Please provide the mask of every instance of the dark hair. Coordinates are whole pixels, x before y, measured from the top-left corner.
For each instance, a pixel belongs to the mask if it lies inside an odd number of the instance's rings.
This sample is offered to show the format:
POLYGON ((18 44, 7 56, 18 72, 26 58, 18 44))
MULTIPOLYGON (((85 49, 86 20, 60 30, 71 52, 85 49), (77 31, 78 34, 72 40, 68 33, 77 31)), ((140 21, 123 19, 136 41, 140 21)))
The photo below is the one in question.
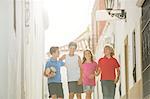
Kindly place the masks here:
POLYGON ((51 47, 49 52, 50 52, 51 55, 56 52, 57 49, 58 51, 59 47, 51 47))
POLYGON ((77 44, 74 42, 70 42, 68 46, 70 49, 71 46, 75 46, 75 50, 77 48, 77 44))
POLYGON ((90 52, 91 56, 91 60, 93 63, 93 55, 91 51, 89 50, 85 50, 83 53, 83 60, 82 64, 84 64, 86 60, 85 56, 85 52, 88 52, 86 51, 90 52))

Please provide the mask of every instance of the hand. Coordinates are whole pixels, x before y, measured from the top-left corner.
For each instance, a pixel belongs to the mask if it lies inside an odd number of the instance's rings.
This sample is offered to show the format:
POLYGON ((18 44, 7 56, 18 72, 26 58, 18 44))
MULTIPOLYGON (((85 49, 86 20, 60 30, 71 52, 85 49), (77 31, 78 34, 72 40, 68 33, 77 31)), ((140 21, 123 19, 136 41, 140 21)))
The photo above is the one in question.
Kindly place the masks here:
POLYGON ((50 78, 54 77, 56 74, 55 72, 50 72, 48 76, 50 78))
POLYGON ((49 77, 50 71, 50 69, 48 67, 44 72, 44 76, 47 77, 49 77))
POLYGON ((95 72, 95 76, 98 76, 99 74, 99 72, 95 72))
POLYGON ((82 80, 81 77, 78 81, 78 85, 82 85, 82 80))

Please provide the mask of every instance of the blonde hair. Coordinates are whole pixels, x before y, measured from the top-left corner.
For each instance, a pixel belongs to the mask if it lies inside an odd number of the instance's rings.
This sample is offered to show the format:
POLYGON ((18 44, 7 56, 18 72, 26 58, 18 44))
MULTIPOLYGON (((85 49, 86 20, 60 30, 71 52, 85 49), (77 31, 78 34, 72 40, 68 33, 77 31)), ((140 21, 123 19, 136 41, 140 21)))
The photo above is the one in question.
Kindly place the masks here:
POLYGON ((107 48, 111 51, 110 55, 111 57, 115 55, 114 50, 111 46, 106 45, 104 48, 104 49, 107 48))

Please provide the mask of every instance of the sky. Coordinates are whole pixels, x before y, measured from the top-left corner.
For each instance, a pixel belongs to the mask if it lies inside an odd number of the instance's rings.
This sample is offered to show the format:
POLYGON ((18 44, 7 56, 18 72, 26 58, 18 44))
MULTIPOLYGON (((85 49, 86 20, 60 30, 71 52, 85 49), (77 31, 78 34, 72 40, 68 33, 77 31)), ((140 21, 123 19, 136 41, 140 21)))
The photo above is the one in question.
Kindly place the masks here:
POLYGON ((84 32, 87 27, 91 22, 91 13, 95 0, 44 0, 44 8, 48 14, 49 22, 49 28, 46 30, 45 35, 45 46, 46 51, 50 49, 48 48, 51 46, 62 46, 67 44, 71 41, 72 41, 78 37, 82 32, 84 32))

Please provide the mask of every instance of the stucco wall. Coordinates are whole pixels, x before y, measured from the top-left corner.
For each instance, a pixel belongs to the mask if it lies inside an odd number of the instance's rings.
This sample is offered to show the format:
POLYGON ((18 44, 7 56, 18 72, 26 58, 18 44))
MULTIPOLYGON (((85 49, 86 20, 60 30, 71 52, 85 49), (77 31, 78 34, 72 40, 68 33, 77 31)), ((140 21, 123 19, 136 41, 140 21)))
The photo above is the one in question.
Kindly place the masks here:
POLYGON ((7 99, 8 83, 8 39, 9 29, 8 31, 9 23, 9 13, 10 11, 9 6, 8 4, 9 0, 0 0, 0 99, 7 99))

